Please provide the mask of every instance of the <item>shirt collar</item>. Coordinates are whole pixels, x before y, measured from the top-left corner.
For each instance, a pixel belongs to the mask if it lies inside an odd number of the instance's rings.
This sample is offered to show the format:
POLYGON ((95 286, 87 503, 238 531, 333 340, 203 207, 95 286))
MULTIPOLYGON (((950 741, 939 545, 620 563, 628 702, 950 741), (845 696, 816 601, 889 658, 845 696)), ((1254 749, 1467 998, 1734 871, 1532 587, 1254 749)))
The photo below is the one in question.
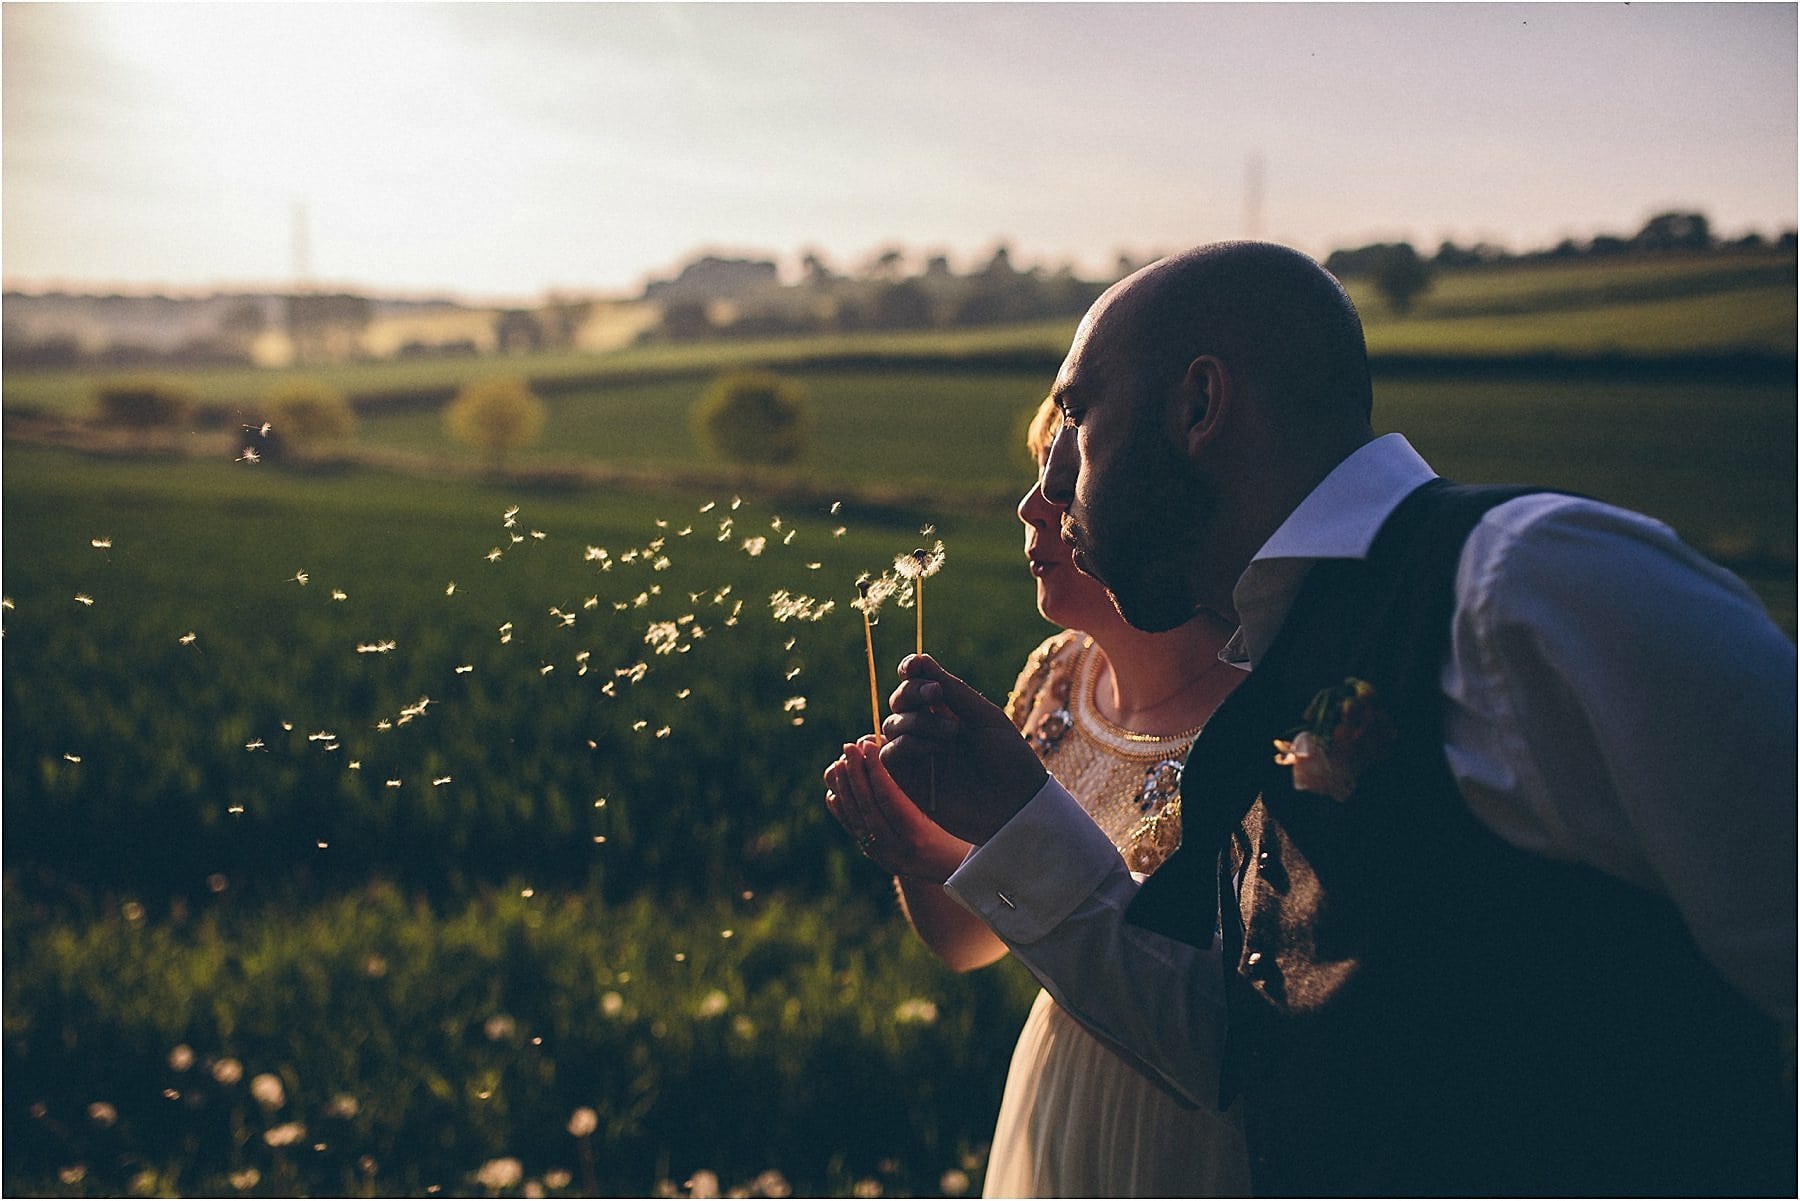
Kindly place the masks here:
POLYGON ((1273 641, 1311 564, 1319 559, 1364 559, 1382 525, 1408 494, 1437 476, 1400 433, 1393 433, 1370 441, 1347 457, 1301 502, 1255 555, 1235 587, 1233 598, 1241 625, 1220 656, 1241 664, 1255 664, 1273 641))

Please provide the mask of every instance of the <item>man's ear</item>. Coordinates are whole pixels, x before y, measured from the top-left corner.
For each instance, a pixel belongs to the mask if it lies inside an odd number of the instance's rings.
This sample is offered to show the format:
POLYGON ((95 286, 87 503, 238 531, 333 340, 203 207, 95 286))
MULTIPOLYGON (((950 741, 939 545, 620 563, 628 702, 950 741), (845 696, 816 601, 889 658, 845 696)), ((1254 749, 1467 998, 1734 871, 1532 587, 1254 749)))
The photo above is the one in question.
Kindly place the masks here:
POLYGON ((1193 359, 1176 390, 1173 418, 1178 424, 1176 432, 1177 445, 1191 458, 1201 454, 1217 439, 1231 411, 1233 396, 1230 374, 1225 364, 1217 357, 1208 355, 1193 359))

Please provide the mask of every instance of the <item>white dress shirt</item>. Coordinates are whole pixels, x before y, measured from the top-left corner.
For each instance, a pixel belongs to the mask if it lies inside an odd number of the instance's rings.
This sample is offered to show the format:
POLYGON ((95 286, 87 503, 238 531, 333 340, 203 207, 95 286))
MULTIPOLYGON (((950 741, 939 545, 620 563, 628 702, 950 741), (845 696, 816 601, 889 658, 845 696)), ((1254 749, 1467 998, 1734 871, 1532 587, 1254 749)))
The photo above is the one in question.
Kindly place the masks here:
MULTIPOLYGON (((1583 863, 1673 900, 1704 955, 1746 996, 1780 1021, 1794 1021, 1796 969, 1796 650, 1743 582, 1686 547, 1662 522, 1591 500, 1536 493, 1493 507, 1470 535, 1459 561, 1450 649, 1442 671, 1447 761, 1474 816, 1511 845, 1551 859, 1583 863)), ((1123 917, 1139 883, 1081 808, 1052 778, 1018 815, 967 858, 945 887, 990 926, 1066 1009, 1177 1094, 1199 1104, 1215 1104, 1225 1005, 1217 947, 1202 951, 1133 926, 1123 917)), ((1361 447, 1318 485, 1259 551, 1233 590, 1241 627, 1220 656, 1250 669, 1273 642, 1312 562, 1363 557, 1399 501, 1435 475, 1402 436, 1390 433, 1361 447)))

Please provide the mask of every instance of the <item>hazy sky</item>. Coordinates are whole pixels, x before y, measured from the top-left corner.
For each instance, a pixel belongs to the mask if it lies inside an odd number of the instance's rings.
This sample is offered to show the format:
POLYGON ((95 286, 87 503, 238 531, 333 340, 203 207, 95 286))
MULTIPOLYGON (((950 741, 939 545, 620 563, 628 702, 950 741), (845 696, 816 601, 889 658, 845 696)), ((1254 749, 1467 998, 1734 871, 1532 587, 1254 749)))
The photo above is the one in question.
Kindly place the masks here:
POLYGON ((775 256, 790 270, 805 246, 849 270, 890 241, 969 265, 1008 240, 1016 260, 1105 273, 1118 258, 1255 233, 1316 253, 1375 240, 1491 240, 1522 250, 1601 232, 1630 233, 1659 210, 1698 209, 1724 234, 1791 228, 1796 212, 1796 11, 1795 4, 977 4, 8 4, 3 13, 3 271, 8 284, 232 285, 289 281, 303 261, 314 280, 382 290, 528 298, 552 287, 625 293, 701 249, 775 256))

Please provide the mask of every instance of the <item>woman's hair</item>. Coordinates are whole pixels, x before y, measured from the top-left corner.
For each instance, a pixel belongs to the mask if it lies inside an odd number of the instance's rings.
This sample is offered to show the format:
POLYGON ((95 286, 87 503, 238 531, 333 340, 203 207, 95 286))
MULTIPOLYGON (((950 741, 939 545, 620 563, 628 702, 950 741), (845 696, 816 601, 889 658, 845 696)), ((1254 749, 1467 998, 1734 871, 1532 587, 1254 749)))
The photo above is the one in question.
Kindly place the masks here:
POLYGON ((1047 397, 1032 418, 1027 429, 1026 446, 1034 465, 1041 465, 1047 456, 1062 423, 1062 413, 1054 401, 1047 397))

